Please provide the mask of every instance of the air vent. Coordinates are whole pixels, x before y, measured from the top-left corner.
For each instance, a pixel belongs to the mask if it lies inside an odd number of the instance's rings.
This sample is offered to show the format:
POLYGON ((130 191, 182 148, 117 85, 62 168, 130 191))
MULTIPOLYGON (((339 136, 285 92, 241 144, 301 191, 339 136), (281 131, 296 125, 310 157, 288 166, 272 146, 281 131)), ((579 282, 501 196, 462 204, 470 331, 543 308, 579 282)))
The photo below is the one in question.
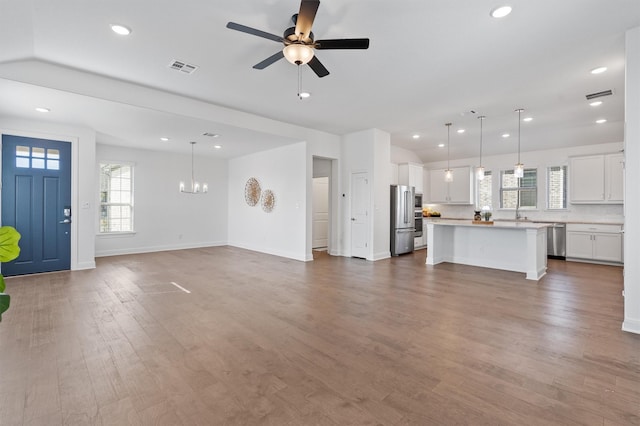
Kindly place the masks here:
POLYGON ((219 135, 215 133, 214 133, 207 132, 203 133, 203 136, 211 137, 215 138, 219 137, 219 135))
POLYGON ((591 100, 597 98, 607 96, 609 96, 613 94, 613 91, 611 90, 605 90, 607 91, 603 91, 590 94, 587 94, 586 97, 587 100, 591 100))
POLYGON ((174 60, 169 66, 171 69, 182 72, 187 74, 191 74, 196 71, 198 67, 195 65, 189 64, 185 62, 176 60, 174 60))

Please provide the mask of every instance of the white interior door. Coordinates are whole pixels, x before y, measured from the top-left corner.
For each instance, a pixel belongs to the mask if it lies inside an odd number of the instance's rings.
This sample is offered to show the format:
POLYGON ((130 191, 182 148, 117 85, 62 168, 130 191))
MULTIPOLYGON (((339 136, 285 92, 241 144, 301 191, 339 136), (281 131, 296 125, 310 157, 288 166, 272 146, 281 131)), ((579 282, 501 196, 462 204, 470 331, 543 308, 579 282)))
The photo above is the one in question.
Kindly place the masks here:
POLYGON ((368 177, 368 173, 363 172, 353 173, 351 177, 351 253, 353 257, 367 258, 369 251, 369 215, 368 213, 370 201, 370 194, 368 177))
POLYGON ((328 234, 329 212, 329 177, 319 177, 317 178, 313 178, 313 208, 312 213, 313 217, 312 226, 312 248, 324 248, 328 246, 328 234))

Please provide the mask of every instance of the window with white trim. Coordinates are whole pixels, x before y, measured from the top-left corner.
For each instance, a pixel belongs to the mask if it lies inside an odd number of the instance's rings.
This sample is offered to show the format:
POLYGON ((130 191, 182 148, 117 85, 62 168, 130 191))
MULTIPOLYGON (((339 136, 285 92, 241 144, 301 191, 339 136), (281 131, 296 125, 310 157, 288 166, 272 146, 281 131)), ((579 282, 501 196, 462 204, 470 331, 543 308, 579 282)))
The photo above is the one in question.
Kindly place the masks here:
POLYGON ((537 169, 533 168, 524 170, 524 176, 520 178, 515 177, 514 170, 507 170, 501 171, 500 190, 500 208, 505 209, 516 209, 516 207, 523 209, 533 209, 537 208, 537 169))
POLYGON ((100 208, 99 233, 133 232, 133 166, 130 164, 116 163, 100 163, 100 208))
POLYGON ((477 196, 476 203, 477 209, 482 209, 486 207, 490 210, 492 210, 492 171, 484 171, 484 179, 479 181, 476 177, 477 186, 477 190, 476 192, 477 196))
POLYGON ((567 165, 563 166, 556 166, 548 167, 547 172, 547 208, 550 210, 561 210, 567 208, 567 165))

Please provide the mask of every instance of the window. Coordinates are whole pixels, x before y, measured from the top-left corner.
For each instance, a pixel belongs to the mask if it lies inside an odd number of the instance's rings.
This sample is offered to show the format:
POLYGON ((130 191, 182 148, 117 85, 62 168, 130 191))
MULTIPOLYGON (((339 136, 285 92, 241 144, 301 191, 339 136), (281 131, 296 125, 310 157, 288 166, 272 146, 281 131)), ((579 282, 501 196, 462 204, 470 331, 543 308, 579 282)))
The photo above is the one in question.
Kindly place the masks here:
POLYGON ((100 212, 99 233, 133 232, 133 165, 112 163, 100 163, 100 212))
POLYGON ((556 166, 547 168, 547 208, 551 210, 563 209, 567 209, 567 166, 556 166))
POLYGON ((38 147, 20 146, 16 146, 16 168, 46 169, 51 170, 60 170, 60 151, 57 149, 53 149, 38 147))
POLYGON ((517 209, 515 208, 534 209, 537 207, 537 169, 524 169, 524 178, 515 178, 513 170, 501 171, 500 208, 507 209, 517 209))
POLYGON ((477 192, 476 190, 477 198, 477 209, 482 209, 487 206, 489 210, 492 210, 492 176, 491 171, 484 171, 484 180, 477 180, 477 192))

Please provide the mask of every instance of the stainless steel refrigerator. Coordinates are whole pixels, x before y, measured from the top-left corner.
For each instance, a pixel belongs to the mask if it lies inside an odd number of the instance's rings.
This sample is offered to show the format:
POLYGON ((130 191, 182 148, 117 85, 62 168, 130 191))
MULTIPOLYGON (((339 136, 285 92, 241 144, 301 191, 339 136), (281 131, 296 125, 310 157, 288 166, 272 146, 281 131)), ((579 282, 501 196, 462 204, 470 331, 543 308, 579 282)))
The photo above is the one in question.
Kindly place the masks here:
POLYGON ((391 225, 390 227, 391 255, 396 256, 404 253, 408 253, 414 251, 414 234, 415 230, 414 213, 414 187, 402 185, 391 185, 390 190, 391 225))

